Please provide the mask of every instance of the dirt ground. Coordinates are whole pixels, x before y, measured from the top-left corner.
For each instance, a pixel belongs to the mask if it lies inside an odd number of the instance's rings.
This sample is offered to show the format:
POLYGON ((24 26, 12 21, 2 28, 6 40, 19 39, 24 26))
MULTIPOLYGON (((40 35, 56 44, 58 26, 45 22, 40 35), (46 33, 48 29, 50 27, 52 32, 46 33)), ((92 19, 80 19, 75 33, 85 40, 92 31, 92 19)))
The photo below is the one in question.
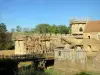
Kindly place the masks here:
POLYGON ((4 55, 2 54, 6 55, 10 55, 15 54, 15 50, 0 50, 0 55, 4 55))

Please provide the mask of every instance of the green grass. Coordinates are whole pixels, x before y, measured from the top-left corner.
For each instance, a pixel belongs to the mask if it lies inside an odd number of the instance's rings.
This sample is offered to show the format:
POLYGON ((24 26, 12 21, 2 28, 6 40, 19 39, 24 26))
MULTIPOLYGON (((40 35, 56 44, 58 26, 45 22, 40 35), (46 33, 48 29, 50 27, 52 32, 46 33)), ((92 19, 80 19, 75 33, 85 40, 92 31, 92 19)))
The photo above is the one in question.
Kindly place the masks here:
POLYGON ((50 74, 51 75, 61 75, 61 73, 59 73, 55 72, 53 67, 50 69, 46 69, 45 72, 50 74))
POLYGON ((74 75, 100 75, 100 72, 79 72, 81 73, 77 73, 74 75))
MULTIPOLYGON (((74 75, 100 75, 100 72, 87 72, 87 71, 84 71, 84 72, 79 72, 79 73, 74 74, 74 75)), ((58 73, 54 71, 54 68, 52 67, 51 69, 45 69, 45 73, 49 73, 50 75, 62 75, 62 73, 58 73)), ((69 74, 66 74, 66 75, 69 75, 69 74)), ((73 74, 72 74, 73 75, 73 74)))
POLYGON ((91 75, 100 75, 100 72, 86 72, 89 73, 91 75))

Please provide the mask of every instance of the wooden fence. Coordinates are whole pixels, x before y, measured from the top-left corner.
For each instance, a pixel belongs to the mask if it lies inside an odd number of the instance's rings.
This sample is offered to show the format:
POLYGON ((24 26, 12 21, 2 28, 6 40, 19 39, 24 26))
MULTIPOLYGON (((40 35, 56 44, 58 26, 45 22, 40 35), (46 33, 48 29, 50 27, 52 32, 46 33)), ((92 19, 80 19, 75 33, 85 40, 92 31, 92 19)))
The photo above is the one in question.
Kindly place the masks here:
POLYGON ((1 61, 3 59, 8 59, 20 61, 24 61, 27 60, 25 61, 30 60, 39 59, 43 59, 47 58, 48 60, 49 56, 51 58, 52 57, 53 58, 52 54, 53 55, 52 53, 46 54, 47 53, 43 54, 42 53, 40 54, 31 54, 19 55, 13 55, 15 54, 11 55, 0 55, 0 56, 1 61))
POLYGON ((86 51, 82 50, 78 50, 70 49, 66 49, 62 50, 55 50, 55 59, 60 60, 65 60, 76 61, 76 60, 81 62, 84 63, 87 59, 86 51), (61 55, 59 55, 59 52, 61 52, 61 55))

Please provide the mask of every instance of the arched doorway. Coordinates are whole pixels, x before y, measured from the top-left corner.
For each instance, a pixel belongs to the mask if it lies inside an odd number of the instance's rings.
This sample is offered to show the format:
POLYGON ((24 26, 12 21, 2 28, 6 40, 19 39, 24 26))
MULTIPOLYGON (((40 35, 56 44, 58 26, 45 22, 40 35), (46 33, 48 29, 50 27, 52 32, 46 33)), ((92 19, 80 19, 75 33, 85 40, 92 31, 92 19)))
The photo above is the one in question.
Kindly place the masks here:
POLYGON ((87 48, 88 51, 91 52, 91 45, 88 45, 87 48))
POLYGON ((88 36, 88 39, 90 39, 90 36, 88 36))

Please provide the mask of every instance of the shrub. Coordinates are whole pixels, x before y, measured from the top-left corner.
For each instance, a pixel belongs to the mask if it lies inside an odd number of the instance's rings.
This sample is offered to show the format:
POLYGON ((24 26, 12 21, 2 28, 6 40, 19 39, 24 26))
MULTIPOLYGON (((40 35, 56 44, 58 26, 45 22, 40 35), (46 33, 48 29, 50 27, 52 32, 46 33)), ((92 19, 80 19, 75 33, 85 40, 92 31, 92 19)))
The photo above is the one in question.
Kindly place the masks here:
POLYGON ((74 74, 77 75, 91 75, 85 72, 81 72, 79 73, 74 74))
POLYGON ((0 50, 7 50, 15 48, 14 47, 14 42, 12 40, 12 33, 11 33, 5 32, 7 33, 0 33, 0 50))

